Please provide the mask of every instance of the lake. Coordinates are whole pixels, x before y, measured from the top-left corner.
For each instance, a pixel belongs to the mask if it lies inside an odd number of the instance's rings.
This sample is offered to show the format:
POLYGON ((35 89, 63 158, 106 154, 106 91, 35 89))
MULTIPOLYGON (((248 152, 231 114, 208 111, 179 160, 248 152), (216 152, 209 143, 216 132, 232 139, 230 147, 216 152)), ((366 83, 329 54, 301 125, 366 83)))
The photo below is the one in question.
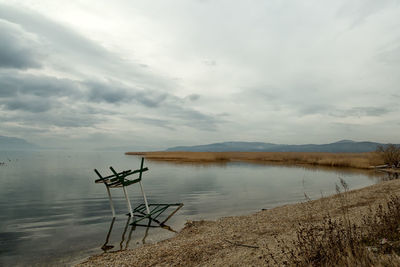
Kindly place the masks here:
MULTIPOLYGON (((121 152, 34 151, 30 152, 10 151, 0 151, 0 162, 5 162, 0 167, 0 266, 18 266, 35 265, 39 266, 68 265, 78 262, 92 254, 131 248, 171 237, 182 228, 187 220, 216 219, 224 216, 243 215, 289 203, 305 201, 305 194, 312 199, 335 193, 335 184, 339 184, 339 177, 344 179, 352 190, 379 182, 381 175, 376 173, 324 168, 289 167, 243 163, 229 163, 221 165, 187 165, 146 161, 145 164, 150 170, 144 174, 142 182, 150 203, 184 203, 184 207, 175 214, 168 222, 169 229, 158 228, 134 227, 129 225, 125 200, 121 189, 111 189, 118 217, 113 222, 105 186, 93 182, 97 178, 92 169, 96 168, 102 173, 110 173, 108 167, 113 166, 116 170, 137 169, 140 163, 140 157, 128 156, 121 152)), ((139 188, 136 184, 127 188, 133 207, 143 202, 139 188)))

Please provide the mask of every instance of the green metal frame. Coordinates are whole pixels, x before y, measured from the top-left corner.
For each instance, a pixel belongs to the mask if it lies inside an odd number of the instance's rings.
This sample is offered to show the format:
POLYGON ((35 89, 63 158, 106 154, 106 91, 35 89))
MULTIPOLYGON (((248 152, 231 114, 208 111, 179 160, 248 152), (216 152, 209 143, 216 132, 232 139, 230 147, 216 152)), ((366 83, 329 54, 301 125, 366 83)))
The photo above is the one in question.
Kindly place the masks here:
MULTIPOLYGON (((141 164, 139 169, 132 171, 133 170, 128 170, 120 172, 115 171, 115 170, 111 165, 110 169, 113 174, 108 176, 103 177, 97 169, 93 169, 99 178, 99 179, 95 180, 95 183, 103 183, 106 187, 109 199, 113 217, 115 217, 115 211, 110 191, 110 188, 118 188, 122 187, 130 214, 133 218, 133 213, 131 205, 129 200, 128 193, 125 187, 139 182, 141 189, 142 193, 146 206, 147 204, 147 200, 143 188, 141 181, 143 172, 150 170, 146 167, 143 167, 144 163, 144 158, 141 158, 141 164), (139 174, 139 177, 133 180, 126 179, 127 177, 135 174, 139 174)), ((148 212, 150 210, 147 208, 148 212)))
POLYGON ((148 204, 146 196, 141 182, 143 172, 150 170, 146 167, 143 167, 144 163, 144 158, 141 158, 141 164, 139 169, 133 171, 129 170, 118 172, 112 167, 109 168, 113 174, 108 176, 104 177, 99 173, 97 169, 94 169, 95 173, 98 175, 99 179, 95 180, 95 183, 103 183, 106 187, 109 198, 111 209, 114 218, 115 216, 115 212, 110 191, 109 188, 114 188, 123 187, 124 193, 129 211, 128 215, 132 217, 136 216, 140 218, 133 221, 130 225, 136 225, 141 226, 136 223, 145 219, 149 219, 149 225, 153 221, 160 225, 161 227, 165 226, 164 224, 181 208, 183 207, 183 203, 163 204, 148 204), (144 200, 145 203, 138 205, 133 211, 130 203, 127 191, 125 187, 136 183, 139 183, 144 200), (164 221, 160 222, 157 218, 170 207, 177 207, 164 221), (132 180, 128 180, 127 177, 134 174, 139 174, 138 178, 132 180))
MULTIPOLYGON (((99 179, 95 180, 95 183, 104 183, 107 187, 116 188, 114 187, 128 186, 135 183, 140 182, 142 179, 142 173, 149 170, 147 167, 138 169, 133 171, 129 170, 124 171, 120 172, 119 173, 115 171, 113 167, 111 165, 110 169, 113 173, 112 175, 104 177, 99 173, 97 169, 94 169, 95 173, 100 177, 99 179), (138 173, 139 173, 139 178, 133 180, 129 180, 125 177, 138 173)), ((142 165, 143 163, 143 157, 142 159, 142 165)))

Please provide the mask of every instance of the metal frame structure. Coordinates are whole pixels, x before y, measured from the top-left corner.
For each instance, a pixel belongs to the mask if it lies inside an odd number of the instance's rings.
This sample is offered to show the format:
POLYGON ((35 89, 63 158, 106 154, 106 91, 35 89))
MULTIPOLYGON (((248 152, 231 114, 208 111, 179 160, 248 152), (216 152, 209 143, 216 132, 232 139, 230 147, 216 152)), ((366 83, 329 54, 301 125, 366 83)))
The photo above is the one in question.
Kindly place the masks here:
POLYGON ((144 163, 144 159, 142 156, 141 160, 141 164, 139 169, 132 171, 133 170, 128 170, 120 172, 115 171, 113 167, 110 167, 110 171, 114 174, 104 177, 99 173, 97 169, 93 169, 99 178, 100 179, 95 180, 95 183, 103 183, 106 187, 112 213, 114 219, 116 217, 115 210, 110 191, 110 188, 120 188, 122 187, 127 204, 129 212, 127 215, 133 218, 135 216, 139 217, 138 219, 134 219, 131 225, 143 226, 136 223, 145 219, 149 219, 150 226, 152 220, 153 221, 161 226, 159 227, 164 227, 166 222, 182 207, 183 207, 183 203, 167 204, 149 204, 146 197, 143 186, 141 182, 143 172, 150 170, 146 167, 143 167, 144 163), (139 183, 144 201, 144 203, 139 205, 132 210, 132 206, 131 205, 126 187, 135 183, 139 183), (157 218, 165 211, 170 207, 177 207, 164 221, 160 222, 157 218), (132 180, 128 180, 127 177, 134 174, 139 174, 138 178, 132 180))
POLYGON ((128 170, 120 172, 116 172, 113 167, 109 167, 113 174, 108 176, 104 177, 99 173, 97 169, 94 169, 95 173, 98 175, 99 179, 95 180, 95 183, 103 183, 106 187, 112 212, 113 217, 116 217, 115 213, 115 209, 113 204, 112 197, 110 192, 110 188, 120 188, 122 187, 127 204, 128 210, 129 210, 129 214, 132 218, 134 216, 132 208, 126 187, 133 184, 138 183, 140 184, 141 192, 144 199, 144 204, 146 208, 147 213, 150 214, 150 211, 147 199, 141 182, 142 178, 142 173, 149 170, 147 167, 143 167, 144 162, 144 158, 141 158, 141 164, 140 169, 134 170, 135 171, 128 170), (139 177, 133 180, 129 180, 125 177, 139 173, 139 177))

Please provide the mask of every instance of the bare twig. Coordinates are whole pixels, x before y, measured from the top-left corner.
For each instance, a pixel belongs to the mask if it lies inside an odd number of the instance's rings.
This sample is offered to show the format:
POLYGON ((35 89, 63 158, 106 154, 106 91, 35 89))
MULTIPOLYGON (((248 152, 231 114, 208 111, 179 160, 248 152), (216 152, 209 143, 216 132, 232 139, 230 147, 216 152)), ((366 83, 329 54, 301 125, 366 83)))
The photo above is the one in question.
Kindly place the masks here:
POLYGON ((231 241, 229 240, 225 239, 223 240, 233 245, 245 247, 251 248, 255 248, 256 249, 260 247, 258 246, 256 246, 248 245, 236 242, 231 241))

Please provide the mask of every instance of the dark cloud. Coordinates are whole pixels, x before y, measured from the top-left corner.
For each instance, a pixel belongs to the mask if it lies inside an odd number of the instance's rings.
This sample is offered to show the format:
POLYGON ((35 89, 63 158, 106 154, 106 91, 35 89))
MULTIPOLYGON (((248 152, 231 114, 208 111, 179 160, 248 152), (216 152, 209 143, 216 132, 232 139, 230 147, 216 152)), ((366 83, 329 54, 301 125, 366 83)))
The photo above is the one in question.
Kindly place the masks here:
POLYGON ((20 95, 30 95, 47 98, 57 96, 73 96, 80 97, 81 93, 79 87, 78 82, 72 80, 66 79, 60 79, 55 77, 40 75, 23 74, 18 72, 8 71, 4 72, 0 72, 0 97, 10 97, 20 95))
POLYGON ((44 112, 50 110, 52 105, 51 106, 51 102, 47 99, 37 98, 25 98, 23 99, 15 99, 4 101, 0 101, 0 105, 3 105, 5 109, 12 111, 19 110, 23 111, 36 113, 40 112, 44 112))
MULTIPOLYGON (((187 102, 185 98, 177 97, 168 92, 175 87, 175 81, 153 73, 147 65, 125 60, 110 52, 100 45, 79 34, 71 29, 29 9, 19 9, 0 3, 0 30, 4 35, 0 36, 0 68, 4 68, 0 72, 0 113, 8 114, 1 125, 5 129, 32 127, 38 135, 43 128, 49 130, 53 127, 70 128, 90 127, 96 133, 98 124, 114 121, 113 116, 133 123, 144 124, 174 131, 182 126, 207 131, 215 131, 222 120, 211 114, 207 114, 186 106, 187 102), (37 67, 45 66, 34 74, 17 71, 37 67), (137 112, 148 112, 150 116, 135 116, 137 112), (52 73, 58 73, 55 78, 52 73), (120 107, 124 114, 119 111, 120 107)), ((194 94, 187 97, 192 102, 199 99, 199 95, 194 94)), ((216 62, 209 62, 214 66, 216 62)))
POLYGON ((35 40, 28 33, 23 31, 20 27, 16 25, 0 19, 0 68, 13 68, 20 69, 37 68, 41 66, 40 61, 41 57, 35 48, 36 44, 35 40))
POLYGON ((177 124, 182 125, 193 128, 206 131, 216 131, 219 125, 225 122, 225 120, 216 116, 205 114, 201 112, 195 110, 182 107, 178 106, 172 106, 168 108, 168 114, 174 118, 178 119, 177 124))
POLYGON ((305 104, 305 105, 299 108, 298 112, 302 115, 307 115, 316 114, 327 115, 335 117, 353 117, 376 116, 381 116, 386 114, 390 112, 390 109, 383 107, 355 107, 348 109, 342 109, 336 108, 331 105, 315 105, 311 104, 309 105, 305 104))
MULTIPOLYGON (((112 109, 112 106, 132 105, 147 109, 151 112, 153 117, 137 117, 131 118, 127 117, 130 121, 134 121, 171 130, 183 125, 192 128, 209 131, 215 131, 222 119, 195 110, 184 106, 184 100, 171 94, 150 90, 146 90, 127 87, 117 82, 109 81, 105 82, 97 81, 76 81, 68 79, 59 79, 54 77, 23 74, 13 71, 0 72, 0 109, 12 112, 20 112, 13 119, 17 122, 30 124, 49 125, 64 127, 90 127, 107 120, 116 115, 122 115, 117 111, 112 109), (101 107, 101 103, 111 104, 108 109, 101 107)), ((191 99, 197 99, 198 95, 192 95, 191 99)))
POLYGON ((192 95, 187 95, 189 96, 185 97, 191 101, 195 101, 199 99, 200 99, 200 95, 198 94, 190 94, 192 95))
POLYGON ((172 98, 176 98, 166 93, 162 93, 150 90, 146 90, 144 91, 140 91, 135 93, 134 96, 135 101, 136 101, 148 107, 150 107, 154 108, 160 106, 168 97, 172 98))
POLYGON ((104 102, 114 104, 124 103, 131 102, 135 102, 151 108, 158 107, 161 103, 165 101, 169 94, 155 91, 156 90, 140 90, 123 86, 119 83, 113 82, 102 83, 100 82, 91 81, 83 83, 89 88, 87 97, 89 102, 104 102))
MULTIPOLYGON (((140 88, 153 89, 161 88, 165 89, 172 88, 176 85, 172 80, 159 75, 155 75, 143 64, 135 62, 132 59, 128 60, 122 58, 116 54, 109 51, 102 46, 69 28, 54 21, 41 14, 35 12, 29 9, 20 9, 12 7, 8 5, 0 4, 0 19, 9 23, 16 25, 22 30, 27 33, 37 36, 40 42, 31 49, 32 53, 37 54, 44 50, 46 54, 46 66, 71 74, 82 77, 83 80, 94 80, 87 77, 91 75, 99 77, 127 80, 131 81, 140 88)), ((31 46, 32 42, 26 42, 31 46)))
POLYGON ((89 102, 97 102, 95 103, 104 102, 111 103, 113 104, 123 102, 130 102, 132 99, 132 97, 127 90, 107 84, 96 82, 91 81, 89 82, 85 82, 85 84, 89 89, 87 93, 87 97, 89 102))
MULTIPOLYGON (((4 129, 13 129, 16 127, 23 129, 28 129, 32 128, 36 129, 35 132, 44 132, 48 131, 49 127, 54 127, 54 126, 66 128, 93 127, 97 124, 108 120, 108 117, 101 114, 84 113, 85 109, 72 109, 67 106, 63 106, 56 110, 51 110, 47 112, 38 113, 30 112, 22 113, 20 112, 13 115, 9 115, 2 119, 4 123, 8 122, 12 122, 13 126, 6 126, 3 124, 4 129)), ((23 109, 26 111, 26 108, 23 109)))
POLYGON ((381 116, 390 112, 390 109, 381 107, 355 107, 350 109, 344 110, 335 110, 329 113, 331 115, 337 117, 346 117, 353 116, 357 117, 372 116, 381 116))
POLYGON ((204 60, 203 63, 208 66, 211 66, 212 67, 217 65, 217 62, 214 60, 206 59, 208 60, 204 60))
POLYGON ((127 118, 130 120, 134 122, 140 122, 147 125, 157 126, 158 127, 170 130, 174 130, 176 129, 169 125, 171 125, 171 120, 161 119, 154 118, 148 117, 138 116, 133 117, 127 118))
POLYGON ((57 49, 73 51, 85 58, 90 58, 96 61, 106 59, 109 57, 109 53, 104 49, 66 27, 52 21, 44 16, 34 12, 34 11, 27 9, 24 10, 15 8, 8 5, 0 4, 0 18, 16 25, 26 32, 33 33, 41 38, 44 38, 46 42, 57 42, 57 49))
POLYGON ((318 114, 322 114, 327 112, 333 107, 331 107, 327 105, 312 104, 308 105, 304 105, 303 107, 299 108, 299 113, 302 115, 318 114))

